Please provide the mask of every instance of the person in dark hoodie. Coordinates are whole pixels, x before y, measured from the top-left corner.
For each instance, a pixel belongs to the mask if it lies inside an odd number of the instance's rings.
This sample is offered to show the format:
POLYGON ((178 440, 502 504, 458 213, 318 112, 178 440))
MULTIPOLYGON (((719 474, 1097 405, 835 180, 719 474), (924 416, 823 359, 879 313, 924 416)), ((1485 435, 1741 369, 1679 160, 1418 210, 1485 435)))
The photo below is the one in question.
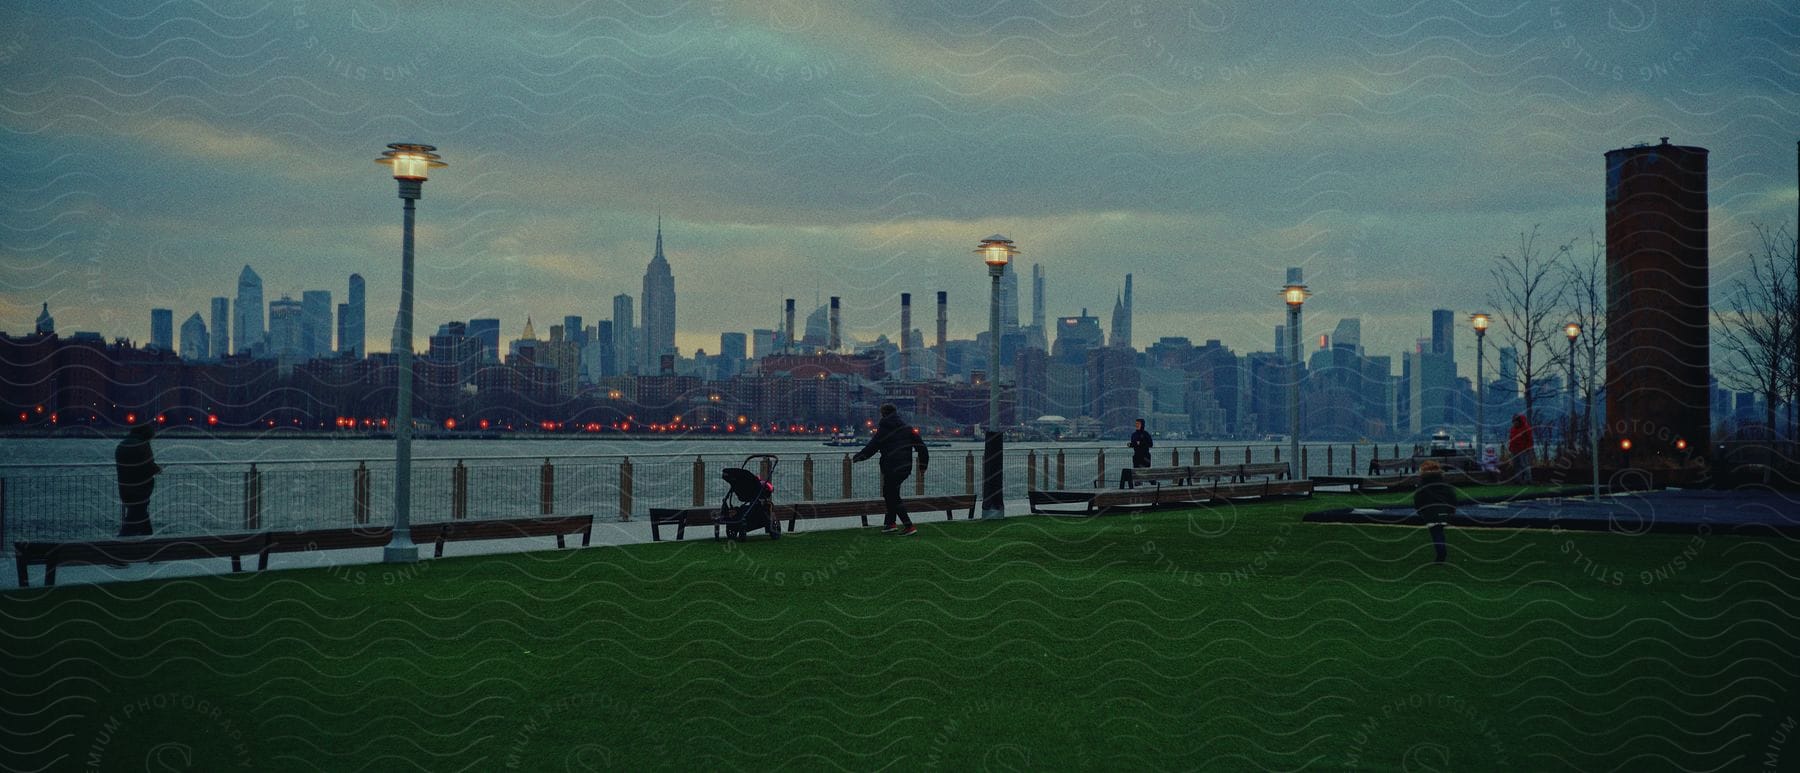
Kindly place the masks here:
POLYGON ((1421 463, 1419 468, 1420 484, 1414 495, 1414 504, 1417 514, 1424 519, 1431 535, 1435 556, 1434 563, 1445 563, 1447 559, 1447 549, 1444 532, 1449 518, 1456 514, 1457 490, 1445 481, 1440 463, 1434 460, 1428 460, 1421 463))
POLYGON ((875 432, 864 448, 855 455, 854 460, 858 462, 868 459, 879 453, 882 478, 882 495, 887 506, 882 533, 916 534, 916 529, 905 509, 900 490, 901 485, 911 474, 915 449, 918 457, 918 470, 922 476, 928 467, 929 457, 928 451, 917 431, 903 421, 892 404, 883 404, 880 408, 880 418, 875 432))
MULTIPOLYGON (((1135 429, 1129 439, 1128 446, 1132 452, 1132 468, 1147 468, 1151 466, 1151 455, 1150 450, 1154 445, 1150 434, 1146 431, 1144 420, 1140 418, 1135 420, 1135 429)), ((1129 487, 1132 483, 1132 476, 1129 470, 1121 470, 1121 488, 1129 487)))
POLYGON ((120 501, 125 509, 119 536, 148 536, 153 533, 148 508, 155 484, 155 477, 163 470, 154 460, 151 444, 154 433, 153 425, 147 423, 133 426, 124 440, 115 449, 115 460, 120 501))

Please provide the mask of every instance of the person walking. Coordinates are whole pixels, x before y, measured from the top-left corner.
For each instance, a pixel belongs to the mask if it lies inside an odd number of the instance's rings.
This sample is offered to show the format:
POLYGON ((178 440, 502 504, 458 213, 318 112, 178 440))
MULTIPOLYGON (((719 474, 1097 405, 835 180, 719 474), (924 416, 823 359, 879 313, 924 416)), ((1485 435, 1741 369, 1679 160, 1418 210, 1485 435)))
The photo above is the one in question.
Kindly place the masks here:
POLYGON ((1512 468, 1512 481, 1530 485, 1533 481, 1534 447, 1535 443, 1533 430, 1524 414, 1516 414, 1513 418, 1508 438, 1507 449, 1509 457, 1508 461, 1512 468))
POLYGON ((917 430, 909 426, 900 418, 894 405, 884 404, 879 408, 880 418, 876 430, 866 446, 854 456, 854 461, 861 462, 879 453, 882 482, 881 487, 886 509, 882 533, 899 533, 905 536, 915 535, 917 531, 905 509, 900 490, 901 484, 912 474, 913 456, 917 452, 919 475, 925 473, 929 463, 929 453, 917 430))
POLYGON ((1414 493, 1414 505, 1416 513, 1424 520, 1430 532, 1435 554, 1434 563, 1445 563, 1447 559, 1447 547, 1444 533, 1448 520, 1456 514, 1457 490, 1444 481, 1442 466, 1437 460, 1427 460, 1421 463, 1419 470, 1421 485, 1414 493))
MULTIPOLYGON (((1129 440, 1128 445, 1132 452, 1132 468, 1147 468, 1151 466, 1151 456, 1150 451, 1154 444, 1150 434, 1146 431, 1144 420, 1140 418, 1135 420, 1135 429, 1129 440)), ((1132 482, 1132 473, 1128 470, 1123 470, 1121 474, 1121 488, 1129 486, 1132 482)))
POLYGON ((119 496, 124 511, 119 537, 148 536, 153 533, 148 506, 155 486, 155 477, 163 470, 154 460, 151 444, 155 431, 153 425, 145 423, 131 427, 125 439, 115 448, 115 459, 119 496))

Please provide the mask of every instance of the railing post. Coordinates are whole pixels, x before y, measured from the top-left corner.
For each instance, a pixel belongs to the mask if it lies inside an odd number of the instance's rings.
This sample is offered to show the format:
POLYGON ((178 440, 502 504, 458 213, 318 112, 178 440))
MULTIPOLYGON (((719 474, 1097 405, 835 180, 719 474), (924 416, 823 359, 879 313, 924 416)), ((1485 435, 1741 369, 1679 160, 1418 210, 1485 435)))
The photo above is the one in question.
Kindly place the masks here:
POLYGON ((1036 490, 1037 472, 1036 454, 1034 449, 1028 450, 1027 457, 1027 490, 1030 491, 1036 490))
POLYGON ((913 476, 915 484, 915 495, 922 497, 925 493, 924 470, 917 470, 918 474, 913 476))
POLYGON ((1096 486, 1104 486, 1106 479, 1106 460, 1105 449, 1100 449, 1097 453, 1097 461, 1096 486))
POLYGON ((1059 448, 1057 452, 1056 463, 1056 484, 1059 489, 1066 488, 1065 479, 1065 454, 1063 449, 1059 448))
POLYGON ((1248 464, 1252 462, 1252 448, 1247 444, 1244 449, 1244 463, 1248 464))
POLYGON ((1191 464, 1195 466, 1199 466, 1201 462, 1201 453, 1200 448, 1197 446, 1192 449, 1191 457, 1192 461, 1191 464))
POLYGON ((1346 470, 1346 474, 1356 474, 1357 466, 1357 447, 1353 444, 1350 451, 1350 457, 1348 466, 1346 470))
MULTIPOLYGON (((1281 462, 1281 448, 1277 445, 1273 450, 1273 461, 1278 463, 1281 462)), ((1247 455, 1246 463, 1249 463, 1248 454, 1247 455)))
POLYGON ((1334 446, 1328 444, 1327 449, 1327 454, 1326 467, 1327 475, 1334 468, 1334 446))
POLYGON ((452 482, 452 518, 456 520, 465 519, 467 515, 467 468, 463 465, 463 460, 459 459, 453 469, 452 482))
POLYGON ((1299 471, 1302 477, 1310 478, 1309 467, 1308 469, 1309 448, 1302 446, 1300 450, 1300 460, 1299 471))
POLYGON ((974 478, 974 460, 972 451, 966 453, 965 460, 965 494, 970 495, 975 495, 974 478))
POLYGON ((555 495, 554 470, 549 458, 546 457, 540 471, 540 514, 549 515, 554 512, 555 495))
POLYGON ((1213 457, 1213 464, 1218 465, 1222 464, 1221 448, 1215 444, 1215 447, 1213 457))
POLYGON ((701 456, 697 455, 692 466, 692 506, 701 507, 705 505, 705 464, 701 456))
POLYGON ((814 501, 814 461, 808 453, 803 459, 802 501, 814 501))
POLYGON ((359 461, 358 467, 353 473, 353 507, 354 523, 359 524, 368 524, 370 516, 370 476, 365 462, 359 461))
POLYGON ((624 457, 620 463, 619 472, 619 507, 622 521, 629 521, 633 505, 633 466, 628 457, 624 457))
POLYGON ((763 480, 772 482, 772 461, 766 458, 760 461, 760 476, 763 480))
POLYGON ((0 554, 3 554, 11 550, 11 542, 6 539, 6 478, 0 478, 0 554))
POLYGON ((243 528, 247 530, 258 530, 260 526, 261 492, 260 474, 256 466, 253 462, 244 477, 243 528))
POLYGON ((847 499, 852 498, 853 494, 852 473, 853 455, 847 453, 843 455, 841 465, 841 494, 842 498, 847 499))
POLYGON ((1041 459, 1042 469, 1040 478, 1043 482, 1045 486, 1048 486, 1051 480, 1050 473, 1050 456, 1047 452, 1041 459))
POLYGON ((1179 453, 1179 448, 1171 448, 1171 466, 1180 466, 1179 453))

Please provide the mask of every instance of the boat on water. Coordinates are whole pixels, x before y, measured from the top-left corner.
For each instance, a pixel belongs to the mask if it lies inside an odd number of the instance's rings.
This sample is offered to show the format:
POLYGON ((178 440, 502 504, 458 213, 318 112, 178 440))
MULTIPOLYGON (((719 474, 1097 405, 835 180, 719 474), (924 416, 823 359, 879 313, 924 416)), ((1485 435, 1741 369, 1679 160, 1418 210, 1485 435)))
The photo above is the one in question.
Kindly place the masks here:
POLYGON ((833 434, 830 440, 824 442, 823 445, 831 447, 859 447, 863 445, 863 441, 859 440, 855 432, 839 432, 833 434))

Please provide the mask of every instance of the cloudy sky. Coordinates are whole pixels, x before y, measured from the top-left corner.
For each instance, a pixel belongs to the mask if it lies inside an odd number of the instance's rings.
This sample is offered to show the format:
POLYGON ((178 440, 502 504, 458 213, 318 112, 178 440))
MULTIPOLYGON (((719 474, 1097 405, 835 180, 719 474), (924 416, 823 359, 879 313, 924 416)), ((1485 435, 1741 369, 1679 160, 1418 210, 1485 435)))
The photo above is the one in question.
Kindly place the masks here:
POLYGON ((451 165, 428 182, 420 216, 420 324, 496 315, 512 337, 526 318, 608 317, 613 294, 638 294, 660 212, 679 294, 679 345, 716 351, 720 331, 776 326, 781 298, 844 295, 848 332, 863 339, 898 328, 898 293, 951 292, 953 336, 985 327, 986 274, 971 250, 982 236, 1004 232, 1048 272, 1050 314, 1107 313, 1127 271, 1137 274, 1137 344, 1165 335, 1220 339, 1241 351, 1270 348, 1284 266, 1302 266, 1316 294, 1305 315, 1309 334, 1358 315, 1371 353, 1396 353, 1428 330, 1430 308, 1479 311, 1491 289, 1487 267, 1535 224, 1551 246, 1602 230, 1603 152, 1659 138, 1710 148, 1714 285, 1737 275, 1758 223, 1791 227, 1796 206, 1795 140, 1800 138, 1800 12, 1789 3, 1551 0, 1355 2, 956 0, 424 1, 402 0, 109 1, 5 4, 0 29, 0 330, 26 331, 45 300, 63 329, 147 339, 151 306, 173 307, 179 320, 225 294, 246 262, 263 276, 269 298, 324 287, 341 302, 349 272, 368 278, 371 345, 379 351, 398 296, 400 204, 374 159, 388 141, 435 143, 451 165))

